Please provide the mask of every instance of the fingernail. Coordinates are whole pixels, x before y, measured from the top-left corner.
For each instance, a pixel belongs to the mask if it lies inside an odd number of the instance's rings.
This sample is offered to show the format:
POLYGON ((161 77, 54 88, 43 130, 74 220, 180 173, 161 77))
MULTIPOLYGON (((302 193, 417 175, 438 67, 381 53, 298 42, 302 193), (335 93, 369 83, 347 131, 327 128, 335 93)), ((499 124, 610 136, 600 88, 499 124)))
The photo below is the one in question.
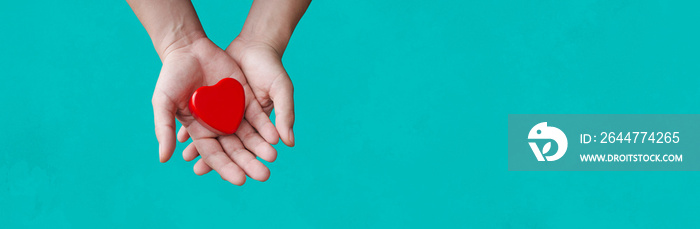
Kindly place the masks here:
POLYGON ((293 146, 295 144, 294 135, 293 129, 290 129, 289 134, 290 142, 292 145, 293 146))
POLYGON ((163 146, 159 145, 158 154, 158 158, 161 163, 162 161, 162 153, 163 155, 162 151, 162 147, 163 146))

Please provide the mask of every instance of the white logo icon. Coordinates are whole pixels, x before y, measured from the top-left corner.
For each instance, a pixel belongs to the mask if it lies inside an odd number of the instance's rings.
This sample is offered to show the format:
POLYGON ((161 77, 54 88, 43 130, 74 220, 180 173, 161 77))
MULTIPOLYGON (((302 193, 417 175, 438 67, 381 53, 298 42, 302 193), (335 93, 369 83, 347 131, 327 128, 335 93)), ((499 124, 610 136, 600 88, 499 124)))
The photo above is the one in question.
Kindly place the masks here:
POLYGON ((551 147, 551 142, 546 143, 541 152, 535 142, 529 142, 530 146, 538 160, 539 161, 555 161, 559 159, 564 155, 566 151, 568 146, 568 142, 565 134, 559 129, 555 127, 547 126, 547 122, 543 122, 534 126, 530 131, 528 135, 528 139, 549 139, 553 140, 557 143, 558 149, 556 153, 552 155, 543 156, 548 153, 551 147))

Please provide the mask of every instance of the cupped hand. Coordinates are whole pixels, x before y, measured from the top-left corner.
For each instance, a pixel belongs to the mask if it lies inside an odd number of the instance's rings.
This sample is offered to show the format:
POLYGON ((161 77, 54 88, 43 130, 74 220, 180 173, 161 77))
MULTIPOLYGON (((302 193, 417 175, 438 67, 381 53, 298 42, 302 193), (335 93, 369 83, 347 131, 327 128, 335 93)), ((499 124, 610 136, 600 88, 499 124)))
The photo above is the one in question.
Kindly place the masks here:
POLYGON ((254 179, 264 181, 269 177, 269 169, 255 158, 254 154, 267 161, 273 161, 276 157, 276 150, 267 142, 276 142, 278 138, 277 132, 255 97, 240 68, 230 56, 207 38, 203 37, 181 47, 168 47, 162 55, 163 66, 152 99, 155 121, 156 136, 159 142, 159 153, 161 162, 167 162, 172 155, 176 145, 175 118, 181 122, 186 129, 187 135, 192 137, 194 146, 202 157, 195 165, 194 169, 196 173, 201 174, 206 173, 200 168, 212 168, 218 172, 222 178, 236 185, 242 185, 245 181, 246 174, 254 179), (195 120, 188 108, 188 103, 191 95, 198 87, 213 85, 225 77, 230 77, 236 79, 243 85, 246 96, 246 108, 245 119, 241 124, 236 134, 223 136, 209 130, 195 120), (246 147, 254 152, 249 151, 246 147))
POLYGON ((259 41, 251 41, 238 37, 229 46, 226 50, 240 66, 254 95, 256 100, 262 107, 265 113, 270 114, 274 107, 276 119, 276 129, 282 141, 287 145, 292 147, 295 143, 293 130, 294 118, 295 120, 293 95, 294 89, 291 80, 283 66, 281 59, 283 50, 274 49, 272 45, 259 41))

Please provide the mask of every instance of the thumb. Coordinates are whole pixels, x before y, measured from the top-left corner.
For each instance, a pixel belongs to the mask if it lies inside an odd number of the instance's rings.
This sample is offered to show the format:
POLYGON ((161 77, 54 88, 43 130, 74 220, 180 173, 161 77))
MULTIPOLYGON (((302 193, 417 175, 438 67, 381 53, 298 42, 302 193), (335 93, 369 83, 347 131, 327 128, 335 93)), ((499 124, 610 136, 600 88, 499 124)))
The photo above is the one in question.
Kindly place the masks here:
POLYGON ((294 146, 295 142, 294 139, 293 126, 295 118, 293 93, 294 89, 291 81, 286 72, 276 79, 272 84, 270 90, 270 98, 272 99, 274 107, 276 119, 276 128, 283 142, 289 146, 294 146))
POLYGON ((155 92, 152 101, 154 113, 155 132, 159 145, 159 154, 160 162, 167 162, 173 154, 176 145, 175 138, 175 119, 174 119, 176 107, 168 97, 160 92, 155 92))

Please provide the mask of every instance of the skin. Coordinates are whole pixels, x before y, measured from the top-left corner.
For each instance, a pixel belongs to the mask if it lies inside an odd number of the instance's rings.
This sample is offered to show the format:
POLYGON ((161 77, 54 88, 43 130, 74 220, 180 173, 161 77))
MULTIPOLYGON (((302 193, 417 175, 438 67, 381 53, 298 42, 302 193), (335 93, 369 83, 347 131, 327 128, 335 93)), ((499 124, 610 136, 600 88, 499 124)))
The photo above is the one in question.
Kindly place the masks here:
POLYGON ((294 28, 311 1, 297 1, 259 0, 255 1, 242 32, 225 52, 207 38, 190 1, 178 0, 127 0, 129 4, 146 29, 163 64, 153 96, 154 119, 156 134, 159 144, 160 162, 167 162, 175 150, 175 118, 184 125, 177 137, 182 143, 192 136, 193 142, 183 152, 183 157, 189 161, 201 154, 201 158, 194 166, 195 174, 202 175, 214 169, 226 180, 236 185, 244 185, 247 176, 260 181, 269 179, 270 171, 255 156, 270 162, 276 160, 277 152, 270 144, 276 144, 280 137, 286 145, 294 146, 294 137, 292 129, 294 121, 293 96, 293 86, 281 63, 281 54, 284 50, 294 28), (190 96, 197 88, 214 84, 225 77, 237 79, 243 85, 246 96, 246 110, 245 117, 236 133, 229 135, 220 135, 209 130, 194 120, 187 106, 190 96), (277 126, 272 125, 268 115, 275 108, 277 126))

